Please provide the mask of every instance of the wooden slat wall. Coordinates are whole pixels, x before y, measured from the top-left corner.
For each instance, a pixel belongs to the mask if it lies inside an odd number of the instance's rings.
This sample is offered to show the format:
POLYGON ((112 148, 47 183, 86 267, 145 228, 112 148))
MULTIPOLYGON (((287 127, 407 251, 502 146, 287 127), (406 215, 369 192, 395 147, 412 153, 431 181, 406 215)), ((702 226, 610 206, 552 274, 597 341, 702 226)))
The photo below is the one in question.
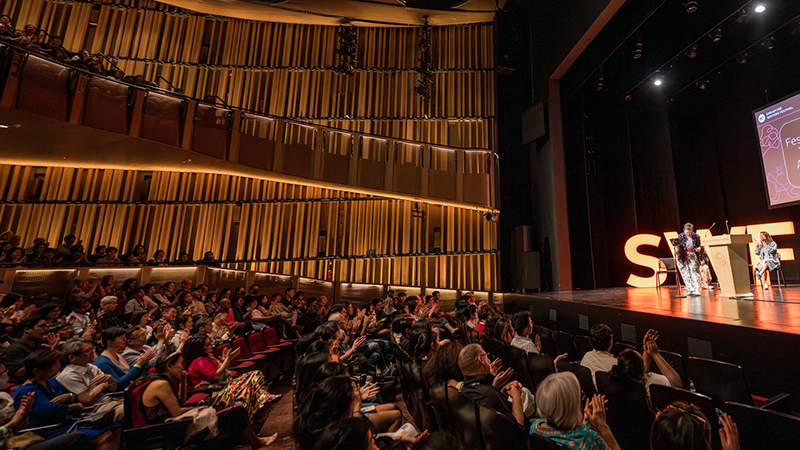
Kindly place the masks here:
POLYGON ((118 65, 128 74, 141 74, 153 82, 161 75, 192 96, 218 95, 230 105, 280 116, 311 119, 317 123, 356 131, 445 145, 456 145, 489 149, 493 144, 494 86, 493 26, 489 24, 437 27, 432 31, 432 51, 435 83, 434 96, 427 106, 412 90, 421 76, 411 70, 417 65, 420 28, 358 28, 357 66, 362 68, 353 77, 338 75, 332 71, 337 36, 335 27, 261 22, 203 16, 150 0, 102 0, 94 4, 84 0, 64 3, 58 0, 0 0, 0 11, 11 15, 15 24, 35 23, 50 33, 64 35, 66 47, 74 51, 81 48, 120 58, 118 65), (447 119, 465 119, 448 133, 447 119))
MULTIPOLYGON (((0 178, 9 182, 0 185, 0 230, 12 230, 23 238, 23 246, 30 246, 36 237, 44 237, 54 246, 67 234, 77 234, 89 251, 98 245, 114 245, 125 253, 141 242, 151 256, 158 248, 167 251, 168 259, 175 259, 180 252, 187 251, 197 260, 209 249, 220 259, 254 260, 335 257, 334 281, 419 286, 487 291, 497 290, 497 253, 372 258, 360 259, 373 249, 378 256, 433 252, 433 228, 442 228, 442 252, 492 251, 497 248, 497 225, 485 220, 480 211, 400 200, 262 203, 246 203, 268 199, 358 199, 360 194, 215 173, 141 172, 131 170, 89 169, 0 165, 0 178), (30 199, 37 177, 42 183, 40 196, 30 199), (105 203, 48 204, 35 201, 76 201, 105 203), (327 231, 326 247, 318 248, 320 231, 327 231), (148 191, 142 191, 143 175, 152 175, 148 191), (425 215, 411 212, 418 207, 425 215)), ((232 264, 235 268, 321 279, 326 279, 327 261, 264 261, 232 264)))

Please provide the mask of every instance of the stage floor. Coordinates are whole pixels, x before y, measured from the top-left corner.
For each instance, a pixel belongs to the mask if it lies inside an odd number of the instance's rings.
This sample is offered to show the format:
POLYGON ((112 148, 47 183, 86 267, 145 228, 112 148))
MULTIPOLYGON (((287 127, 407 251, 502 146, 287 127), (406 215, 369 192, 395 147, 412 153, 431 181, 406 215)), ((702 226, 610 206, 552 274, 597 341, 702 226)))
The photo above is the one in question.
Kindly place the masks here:
POLYGON ((678 293, 676 287, 646 288, 613 288, 589 290, 578 290, 555 292, 526 293, 527 296, 589 304, 597 306, 696 320, 715 323, 753 328, 800 335, 800 286, 791 286, 781 289, 773 288, 766 290, 753 288, 754 297, 747 299, 732 299, 718 296, 716 291, 703 290, 700 297, 675 298, 678 293))

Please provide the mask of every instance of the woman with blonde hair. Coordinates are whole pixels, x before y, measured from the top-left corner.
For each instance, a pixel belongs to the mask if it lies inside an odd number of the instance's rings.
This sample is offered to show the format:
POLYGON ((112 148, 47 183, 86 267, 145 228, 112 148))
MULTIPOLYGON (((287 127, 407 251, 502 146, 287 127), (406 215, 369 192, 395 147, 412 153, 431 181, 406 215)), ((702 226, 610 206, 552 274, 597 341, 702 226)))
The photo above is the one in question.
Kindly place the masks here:
POLYGON ((581 392, 578 380, 572 372, 562 372, 549 375, 538 387, 535 397, 538 419, 533 420, 530 429, 530 434, 536 434, 576 450, 602 450, 608 448, 612 450, 621 450, 605 419, 605 397, 596 394, 592 399, 587 399, 583 412, 581 410, 581 392))

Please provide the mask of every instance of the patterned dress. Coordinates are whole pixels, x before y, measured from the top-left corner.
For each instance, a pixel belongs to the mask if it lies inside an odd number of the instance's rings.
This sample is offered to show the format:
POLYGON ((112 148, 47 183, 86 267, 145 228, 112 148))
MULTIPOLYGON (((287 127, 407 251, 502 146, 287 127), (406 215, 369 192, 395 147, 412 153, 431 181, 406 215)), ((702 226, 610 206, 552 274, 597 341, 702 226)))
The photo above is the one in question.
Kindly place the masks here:
POLYGON ((265 378, 260 371, 254 370, 240 375, 234 378, 228 372, 223 380, 217 383, 209 383, 216 371, 220 361, 207 357, 200 357, 191 362, 189 369, 189 381, 193 389, 221 387, 222 389, 213 393, 211 397, 210 406, 232 407, 237 402, 243 405, 247 412, 247 416, 252 419, 258 410, 275 397, 267 391, 265 378))
POLYGON ((760 242, 757 245, 756 254, 761 258, 757 264, 757 270, 761 271, 764 265, 767 264, 769 270, 773 270, 780 266, 780 261, 777 255, 777 244, 773 241, 766 246, 760 242))
POLYGON ((597 429, 592 426, 584 423, 575 429, 567 431, 563 431, 552 428, 541 426, 547 421, 544 419, 534 419, 530 428, 530 434, 536 434, 544 437, 575 450, 604 450, 608 447, 597 429))
POLYGON ((700 239, 698 235, 692 232, 690 236, 686 236, 684 232, 679 235, 682 246, 677 259, 679 269, 687 291, 692 292, 699 292, 701 288, 701 278, 699 268, 699 263, 697 249, 699 252, 700 244, 700 239))

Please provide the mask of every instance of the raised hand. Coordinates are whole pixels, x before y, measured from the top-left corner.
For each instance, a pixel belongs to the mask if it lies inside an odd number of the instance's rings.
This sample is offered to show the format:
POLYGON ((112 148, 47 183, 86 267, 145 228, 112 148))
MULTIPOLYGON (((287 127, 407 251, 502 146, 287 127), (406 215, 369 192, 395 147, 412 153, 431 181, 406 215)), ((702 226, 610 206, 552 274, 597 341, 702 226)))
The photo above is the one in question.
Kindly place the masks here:
POLYGON ((45 336, 47 343, 42 345, 50 349, 50 350, 54 350, 57 345, 60 341, 59 336, 55 333, 49 333, 45 336))
POLYGON ((149 361, 156 355, 157 351, 155 348, 151 348, 153 349, 148 350, 143 353, 137 358, 135 366, 136 365, 137 365, 141 366, 145 364, 149 361))
POLYGON ((375 397, 378 393, 380 389, 377 384, 378 383, 368 383, 363 386, 359 389, 360 393, 360 397, 362 401, 375 397))
POLYGON ((719 432, 721 442, 723 450, 740 450, 738 431, 738 427, 726 412, 718 419, 721 425, 719 432))
POLYGON ((352 350, 355 351, 365 344, 366 340, 366 336, 359 336, 354 342, 352 346, 352 350))
POLYGON ((496 388, 500 388, 507 384, 513 374, 513 369, 509 368, 504 371, 500 372, 496 374, 492 384, 496 388))
POLYGON ((491 362, 490 367, 490 371, 491 375, 495 375, 495 376, 501 371, 502 365, 502 361, 500 358, 496 358, 495 360, 491 362))
POLYGON ((534 343, 534 344, 540 353, 542 351, 542 347, 541 338, 538 334, 535 334, 534 343))

